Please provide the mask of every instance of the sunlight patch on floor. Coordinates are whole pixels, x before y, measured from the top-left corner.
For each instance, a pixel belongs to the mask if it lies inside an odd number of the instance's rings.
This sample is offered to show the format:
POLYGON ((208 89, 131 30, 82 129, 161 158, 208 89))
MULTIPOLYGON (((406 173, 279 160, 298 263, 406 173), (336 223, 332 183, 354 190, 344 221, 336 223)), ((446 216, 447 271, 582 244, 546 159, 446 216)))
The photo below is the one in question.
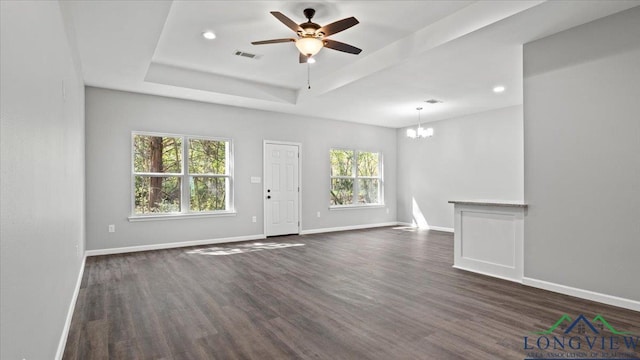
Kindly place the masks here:
POLYGON ((240 254, 245 253, 258 251, 280 249, 292 247, 304 246, 306 244, 296 243, 292 243, 258 242, 256 243, 244 244, 232 246, 221 246, 206 248, 191 250, 186 252, 187 254, 210 255, 216 256, 240 254))

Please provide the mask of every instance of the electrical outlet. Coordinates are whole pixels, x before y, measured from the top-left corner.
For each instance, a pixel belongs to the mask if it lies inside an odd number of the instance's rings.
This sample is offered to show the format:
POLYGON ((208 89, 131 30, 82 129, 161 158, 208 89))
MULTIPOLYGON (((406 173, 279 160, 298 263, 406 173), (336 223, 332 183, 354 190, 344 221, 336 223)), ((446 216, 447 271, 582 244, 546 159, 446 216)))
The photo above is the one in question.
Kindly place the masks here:
POLYGON ((257 222, 257 217, 256 216, 252 216, 252 222, 255 223, 257 222))
POLYGON ((386 213, 389 214, 390 212, 389 208, 386 208, 386 213))
POLYGON ((110 224, 109 226, 108 224, 108 232, 113 233, 115 232, 115 226, 114 224, 110 224))
POLYGON ((321 217, 321 213, 319 210, 317 213, 317 217, 320 218, 321 217))

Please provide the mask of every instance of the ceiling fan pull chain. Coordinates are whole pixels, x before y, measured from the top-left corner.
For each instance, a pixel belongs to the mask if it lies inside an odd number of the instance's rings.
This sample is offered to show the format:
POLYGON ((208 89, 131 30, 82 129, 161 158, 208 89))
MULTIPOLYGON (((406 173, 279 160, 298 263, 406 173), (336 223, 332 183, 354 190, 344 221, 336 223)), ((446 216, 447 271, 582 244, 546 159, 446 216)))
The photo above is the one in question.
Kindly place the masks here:
POLYGON ((310 64, 307 60, 307 77, 308 89, 311 89, 310 84, 310 64))

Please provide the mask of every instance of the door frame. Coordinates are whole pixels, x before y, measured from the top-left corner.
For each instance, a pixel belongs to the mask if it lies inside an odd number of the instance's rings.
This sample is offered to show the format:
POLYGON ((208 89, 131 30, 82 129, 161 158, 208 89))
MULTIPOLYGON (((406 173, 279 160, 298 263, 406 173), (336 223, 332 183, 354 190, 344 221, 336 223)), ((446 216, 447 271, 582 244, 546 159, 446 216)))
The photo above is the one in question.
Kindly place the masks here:
POLYGON ((298 146, 298 182, 300 190, 298 193, 298 234, 300 234, 302 230, 302 197, 301 195, 303 190, 302 179, 302 143, 296 142, 269 140, 263 140, 263 173, 262 177, 263 179, 262 183, 263 191, 261 195, 263 203, 263 232, 266 238, 268 236, 266 231, 267 223, 266 214, 267 216, 266 185, 266 168, 267 162, 266 155, 267 157, 266 148, 267 144, 298 146))

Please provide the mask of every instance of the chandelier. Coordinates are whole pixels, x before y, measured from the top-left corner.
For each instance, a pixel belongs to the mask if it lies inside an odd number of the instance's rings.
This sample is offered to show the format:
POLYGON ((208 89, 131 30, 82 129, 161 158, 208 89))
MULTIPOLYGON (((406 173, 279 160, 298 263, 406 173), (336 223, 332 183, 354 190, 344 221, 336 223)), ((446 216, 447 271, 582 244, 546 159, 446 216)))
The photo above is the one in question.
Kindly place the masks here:
POLYGON ((418 110, 418 127, 414 129, 415 128, 408 128, 406 132, 406 136, 412 139, 421 138, 425 138, 433 136, 434 133, 433 128, 423 128, 421 125, 421 113, 422 107, 417 107, 416 110, 418 110))

